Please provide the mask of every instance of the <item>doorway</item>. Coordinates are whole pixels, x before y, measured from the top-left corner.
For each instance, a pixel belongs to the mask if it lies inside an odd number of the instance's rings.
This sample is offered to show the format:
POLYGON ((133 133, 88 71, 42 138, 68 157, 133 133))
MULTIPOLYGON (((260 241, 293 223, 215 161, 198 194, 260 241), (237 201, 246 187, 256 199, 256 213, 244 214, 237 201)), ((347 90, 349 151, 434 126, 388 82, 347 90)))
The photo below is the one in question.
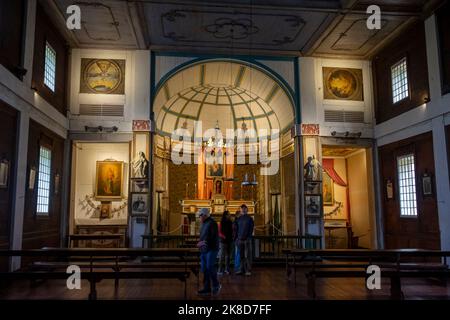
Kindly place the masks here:
POLYGON ((322 145, 323 187, 323 202, 324 222, 325 248, 332 249, 358 249, 362 248, 371 249, 376 247, 375 230, 375 213, 373 179, 372 152, 370 148, 353 146, 322 145))

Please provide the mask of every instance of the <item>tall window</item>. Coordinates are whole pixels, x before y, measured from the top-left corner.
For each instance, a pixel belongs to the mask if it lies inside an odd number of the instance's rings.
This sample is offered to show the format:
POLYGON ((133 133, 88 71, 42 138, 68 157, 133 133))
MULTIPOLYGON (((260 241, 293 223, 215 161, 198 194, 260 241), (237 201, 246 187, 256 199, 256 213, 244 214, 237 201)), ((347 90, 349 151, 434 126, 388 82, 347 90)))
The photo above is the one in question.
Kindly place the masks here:
POLYGON ((393 103, 396 103, 408 97, 409 95, 408 83, 407 68, 407 61, 405 57, 391 67, 391 75, 393 103))
POLYGON ((415 179, 415 169, 414 154, 408 154, 401 156, 397 157, 397 165, 399 186, 400 208, 400 215, 407 217, 413 217, 417 216, 416 184, 415 179))
POLYGON ((37 215, 47 215, 49 212, 50 183, 51 169, 51 150, 42 146, 41 145, 39 156, 38 182, 37 206, 36 211, 37 215))
POLYGON ((51 47, 49 43, 47 41, 45 49, 45 58, 44 79, 44 83, 48 88, 54 92, 55 90, 56 67, 56 54, 55 50, 51 47))

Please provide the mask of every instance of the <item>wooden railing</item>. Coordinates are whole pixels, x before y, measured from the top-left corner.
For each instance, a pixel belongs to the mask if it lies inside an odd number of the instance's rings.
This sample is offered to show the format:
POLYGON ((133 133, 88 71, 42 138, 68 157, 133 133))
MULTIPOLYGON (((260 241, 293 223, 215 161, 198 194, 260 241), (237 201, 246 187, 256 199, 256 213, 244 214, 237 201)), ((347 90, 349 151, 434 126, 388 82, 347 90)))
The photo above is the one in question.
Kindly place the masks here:
MULTIPOLYGON (((282 250, 285 249, 300 249, 304 248, 313 249, 320 249, 321 240, 321 236, 301 236, 291 235, 287 236, 277 235, 257 235, 253 237, 253 254, 255 259, 274 258, 284 258, 285 256, 282 250)), ((174 235, 144 235, 142 238, 142 244, 143 248, 185 248, 194 247, 198 241, 198 236, 174 235)))

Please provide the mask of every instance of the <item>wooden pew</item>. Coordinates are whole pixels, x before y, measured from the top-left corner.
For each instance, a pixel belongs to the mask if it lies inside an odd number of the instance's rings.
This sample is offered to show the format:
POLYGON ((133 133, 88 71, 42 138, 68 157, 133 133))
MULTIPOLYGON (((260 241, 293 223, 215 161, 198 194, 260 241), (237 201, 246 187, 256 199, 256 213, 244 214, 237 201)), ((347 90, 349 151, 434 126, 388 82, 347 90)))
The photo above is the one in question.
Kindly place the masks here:
POLYGON ((65 272, 59 271, 70 265, 79 263, 82 270, 82 279, 87 279, 90 284, 89 299, 97 299, 96 282, 106 279, 115 279, 117 290, 119 279, 144 279, 148 278, 177 279, 184 282, 184 296, 187 297, 187 280, 190 275, 188 257, 191 262, 195 256, 199 266, 198 250, 190 249, 153 249, 103 248, 99 249, 83 248, 45 248, 41 249, 21 250, 0 250, 0 256, 14 256, 44 258, 41 262, 14 272, 6 272, 0 273, 0 278, 5 280, 24 279, 34 280, 43 279, 67 279, 69 275, 65 272), (123 257, 129 259, 139 257, 172 258, 170 267, 158 265, 153 263, 127 262, 122 261, 123 257), (65 259, 62 261, 50 261, 51 258, 65 259), (111 268, 111 271, 104 271, 105 268, 111 268), (134 271, 124 271, 130 269, 134 271))
POLYGON ((315 278, 368 278, 367 269, 368 265, 378 265, 381 270, 381 276, 391 280, 391 298, 396 299, 404 298, 401 289, 401 278, 409 277, 422 278, 436 277, 442 279, 446 282, 450 275, 447 263, 447 256, 450 256, 450 252, 435 250, 406 249, 388 250, 316 250, 286 249, 282 251, 286 254, 286 271, 289 278, 292 268, 294 271, 294 283, 296 287, 296 269, 299 267, 308 270, 305 274, 307 278, 307 289, 308 293, 312 298, 316 298, 315 285, 315 278), (430 259, 437 260, 442 260, 442 263, 431 263, 421 261, 430 259))

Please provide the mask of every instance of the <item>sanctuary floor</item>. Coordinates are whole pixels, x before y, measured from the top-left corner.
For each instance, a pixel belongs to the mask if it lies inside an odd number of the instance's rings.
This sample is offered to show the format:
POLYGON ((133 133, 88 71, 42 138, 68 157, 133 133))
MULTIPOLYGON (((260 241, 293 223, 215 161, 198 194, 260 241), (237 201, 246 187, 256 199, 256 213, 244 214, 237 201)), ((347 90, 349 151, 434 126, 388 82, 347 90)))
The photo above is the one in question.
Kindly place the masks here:
MULTIPOLYGON (((306 290, 306 280, 304 274, 297 272, 297 287, 294 287, 294 283, 286 278, 285 268, 279 267, 255 267, 252 276, 248 277, 235 275, 221 276, 222 290, 218 296, 205 298, 197 296, 197 278, 192 274, 188 282, 188 300, 217 299, 236 300, 240 299, 259 300, 309 300, 306 290)), ((121 280, 118 292, 114 294, 114 280, 103 280, 97 284, 97 299, 146 299, 157 300, 184 299, 184 284, 177 280, 154 279, 144 280, 121 280)), ((17 281, 8 287, 0 286, 0 299, 78 299, 83 300, 87 299, 89 291, 89 283, 82 280, 81 290, 68 290, 65 280, 48 280, 36 286, 30 286, 30 281, 17 281)), ((389 279, 384 279, 380 290, 367 291, 363 279, 317 279, 317 290, 318 298, 332 300, 341 299, 345 300, 382 299, 389 299, 390 287, 389 279)), ((446 287, 433 279, 402 279, 402 289, 407 300, 413 300, 450 299, 450 280, 446 287)))

